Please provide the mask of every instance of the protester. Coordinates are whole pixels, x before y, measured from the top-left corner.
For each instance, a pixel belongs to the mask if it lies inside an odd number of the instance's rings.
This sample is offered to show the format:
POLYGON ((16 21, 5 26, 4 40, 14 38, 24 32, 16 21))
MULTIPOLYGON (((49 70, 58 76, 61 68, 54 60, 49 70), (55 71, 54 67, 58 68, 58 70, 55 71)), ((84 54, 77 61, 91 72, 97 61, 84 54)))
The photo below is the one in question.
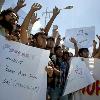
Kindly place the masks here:
MULTIPOLYGON (((17 27, 21 25, 18 25, 18 21, 19 17, 17 13, 20 9, 26 5, 26 4, 23 3, 26 1, 22 0, 18 0, 17 5, 14 9, 12 8, 8 8, 7 10, 3 10, 0 14, 0 32, 1 30, 0 34, 4 36, 9 39, 18 41, 18 39, 16 40, 17 39, 12 39, 13 37, 16 38, 16 36, 19 37, 19 34, 17 35, 16 33, 20 33, 20 27, 17 27)), ((1 4, 4 3, 5 0, 2 0, 1 3, 1 4)))
POLYGON ((1 27, 0 32, 1 30, 0 34, 3 36, 7 36, 8 33, 10 35, 14 29, 14 26, 16 26, 18 21, 18 17, 19 18, 15 11, 13 9, 9 8, 10 9, 4 10, 0 13, 1 20, 0 18, 0 25, 1 27))
POLYGON ((28 42, 28 33, 27 32, 30 21, 33 15, 34 15, 35 21, 34 19, 34 24, 36 22, 36 18, 34 14, 35 11, 40 10, 42 6, 40 4, 36 3, 34 3, 31 7, 31 8, 24 20, 21 26, 21 28, 20 37, 22 41, 21 42, 25 44, 29 43, 28 42))

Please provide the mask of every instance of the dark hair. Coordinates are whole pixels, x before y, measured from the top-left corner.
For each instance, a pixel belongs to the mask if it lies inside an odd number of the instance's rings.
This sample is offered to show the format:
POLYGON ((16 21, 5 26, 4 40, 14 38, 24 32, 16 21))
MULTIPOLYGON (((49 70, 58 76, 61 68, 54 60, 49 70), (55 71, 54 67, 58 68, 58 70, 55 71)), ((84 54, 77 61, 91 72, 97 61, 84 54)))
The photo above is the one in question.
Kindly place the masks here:
POLYGON ((68 60, 70 56, 68 51, 63 51, 63 55, 62 58, 65 62, 66 61, 68 60), (66 57, 68 58, 65 58, 66 57))
POLYGON ((54 41, 54 38, 52 37, 48 37, 47 40, 50 40, 54 41))
POLYGON ((55 46, 54 49, 54 54, 59 48, 60 50, 61 46, 55 46))
POLYGON ((12 12, 16 14, 18 20, 19 18, 19 17, 17 13, 11 8, 7 8, 9 9, 3 10, 0 14, 0 16, 5 17, 3 16, 7 15, 12 12))
POLYGON ((80 55, 81 54, 84 52, 89 52, 88 48, 80 48, 78 52, 79 57, 80 55))
POLYGON ((43 32, 39 32, 35 34, 34 37, 36 40, 38 36, 41 35, 47 35, 43 32))
POLYGON ((69 52, 67 51, 63 51, 63 55, 67 54, 69 57, 69 52))

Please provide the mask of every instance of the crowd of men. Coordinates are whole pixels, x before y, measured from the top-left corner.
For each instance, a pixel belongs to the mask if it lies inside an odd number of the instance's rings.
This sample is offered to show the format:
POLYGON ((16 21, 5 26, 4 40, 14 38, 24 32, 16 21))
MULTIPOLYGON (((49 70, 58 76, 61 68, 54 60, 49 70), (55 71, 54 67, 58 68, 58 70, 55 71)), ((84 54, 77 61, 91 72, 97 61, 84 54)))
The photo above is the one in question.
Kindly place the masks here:
MULTIPOLYGON (((45 27, 40 29, 40 31, 34 35, 33 34, 32 35, 29 27, 32 26, 33 26, 34 23, 40 19, 37 16, 36 12, 42 8, 42 5, 41 5, 37 3, 33 3, 30 10, 26 16, 24 20, 21 25, 18 24, 19 18, 18 14, 17 13, 20 9, 26 6, 25 1, 26 0, 18 0, 17 4, 15 8, 9 8, 0 12, 0 35, 1 35, 7 38, 6 39, 18 42, 25 44, 29 46, 35 47, 43 49, 50 50, 50 57, 49 55, 50 61, 49 60, 48 65, 45 69, 47 72, 47 100, 72 100, 72 93, 62 97, 66 83, 66 78, 67 80, 68 73, 70 66, 70 62, 72 57, 81 57, 88 58, 89 56, 89 52, 88 48, 78 48, 77 42, 74 37, 69 40, 74 44, 75 50, 75 55, 68 51, 65 46, 60 44, 61 38, 61 37, 57 29, 58 28, 54 29, 53 30, 52 36, 48 36, 48 33, 51 27, 53 22, 57 16, 60 12, 60 8, 59 10, 56 6, 53 10, 53 14, 49 21, 45 27)), ((96 46, 97 43, 94 39, 93 44, 93 50, 92 57, 96 58, 100 58, 100 36, 97 35, 97 37, 99 41, 99 46, 97 49, 96 46)), ((0 11, 2 7, 5 0, 0 0, 0 11)), ((32 27, 31 28, 32 30, 32 27)))

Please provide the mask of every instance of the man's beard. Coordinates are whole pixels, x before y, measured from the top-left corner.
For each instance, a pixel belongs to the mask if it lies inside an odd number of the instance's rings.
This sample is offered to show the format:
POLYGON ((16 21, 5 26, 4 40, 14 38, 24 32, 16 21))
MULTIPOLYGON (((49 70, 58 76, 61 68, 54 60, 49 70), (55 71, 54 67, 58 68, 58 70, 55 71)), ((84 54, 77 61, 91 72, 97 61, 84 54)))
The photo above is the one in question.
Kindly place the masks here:
POLYGON ((0 19, 0 24, 1 26, 9 31, 9 33, 10 35, 13 29, 13 25, 9 22, 4 19, 2 19, 1 21, 0 19))

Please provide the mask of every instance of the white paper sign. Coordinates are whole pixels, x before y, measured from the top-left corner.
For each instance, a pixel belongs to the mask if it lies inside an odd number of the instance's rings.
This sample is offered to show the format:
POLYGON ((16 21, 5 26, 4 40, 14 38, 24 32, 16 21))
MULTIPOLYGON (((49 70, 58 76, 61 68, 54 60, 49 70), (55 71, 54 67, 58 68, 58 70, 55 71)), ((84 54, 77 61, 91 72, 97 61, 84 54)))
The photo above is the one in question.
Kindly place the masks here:
POLYGON ((87 66, 95 80, 100 80, 100 59, 94 58, 88 58, 90 59, 86 58, 84 59, 87 65, 87 66))
POLYGON ((72 59, 69 71, 68 75, 67 84, 65 90, 64 95, 74 92, 83 88, 84 87, 85 87, 94 82, 95 82, 95 81, 90 73, 90 72, 86 66, 86 65, 85 61, 81 58, 80 57, 76 57, 72 59))
POLYGON ((74 37, 76 40, 79 48, 87 48, 92 46, 93 42, 93 41, 95 38, 95 27, 84 27, 82 28, 78 28, 68 29, 66 32, 65 36, 65 40, 64 43, 65 41, 65 46, 69 47, 70 48, 74 48, 74 47, 73 43, 72 43, 68 40, 72 38, 70 37, 74 37))
POLYGON ((1 35, 0 37, 0 100, 46 100, 46 93, 47 75, 45 70, 45 66, 48 64, 49 58, 49 52, 50 51, 41 49, 37 48, 34 48, 30 46, 25 45, 20 43, 13 42, 5 40, 1 35))
POLYGON ((91 66, 90 69, 89 67, 90 71, 92 71, 94 79, 96 80, 100 80, 100 59, 94 58, 94 67, 92 68, 91 66))

